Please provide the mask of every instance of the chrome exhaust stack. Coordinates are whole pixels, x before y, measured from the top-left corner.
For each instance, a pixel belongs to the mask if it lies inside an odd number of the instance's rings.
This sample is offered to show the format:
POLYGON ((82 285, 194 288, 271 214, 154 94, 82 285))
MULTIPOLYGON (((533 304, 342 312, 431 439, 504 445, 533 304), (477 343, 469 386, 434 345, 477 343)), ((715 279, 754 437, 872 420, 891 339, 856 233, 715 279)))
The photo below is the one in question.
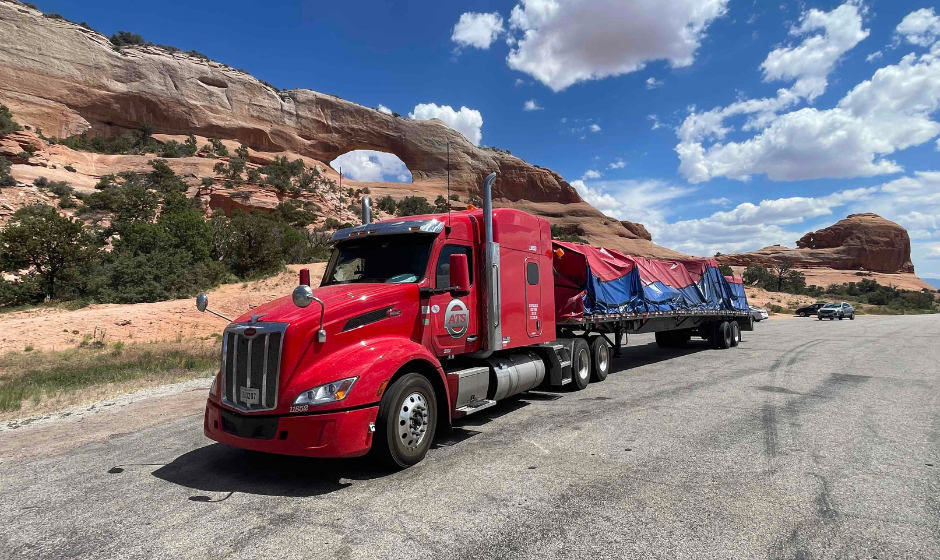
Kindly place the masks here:
POLYGON ((493 172, 485 180, 482 193, 485 236, 485 269, 482 277, 484 285, 485 303, 483 310, 483 316, 486 332, 483 351, 478 356, 487 357, 494 352, 502 349, 501 320, 500 248, 498 243, 493 241, 493 227, 492 186, 497 177, 497 173, 493 172))
POLYGON ((361 221, 363 225, 371 224, 371 200, 369 196, 362 196, 361 203, 361 221))

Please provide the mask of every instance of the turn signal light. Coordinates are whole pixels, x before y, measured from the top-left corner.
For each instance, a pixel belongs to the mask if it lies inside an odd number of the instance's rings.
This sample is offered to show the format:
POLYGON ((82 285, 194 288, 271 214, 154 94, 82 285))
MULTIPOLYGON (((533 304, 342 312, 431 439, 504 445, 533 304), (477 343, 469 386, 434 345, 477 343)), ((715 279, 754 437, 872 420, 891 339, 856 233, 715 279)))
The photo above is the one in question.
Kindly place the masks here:
POLYGON ((477 208, 475 205, 469 204, 466 206, 466 210, 471 211, 477 209, 477 208))
POLYGON ((563 257, 564 253, 563 249, 559 248, 556 248, 554 252, 555 255, 559 258, 563 257))

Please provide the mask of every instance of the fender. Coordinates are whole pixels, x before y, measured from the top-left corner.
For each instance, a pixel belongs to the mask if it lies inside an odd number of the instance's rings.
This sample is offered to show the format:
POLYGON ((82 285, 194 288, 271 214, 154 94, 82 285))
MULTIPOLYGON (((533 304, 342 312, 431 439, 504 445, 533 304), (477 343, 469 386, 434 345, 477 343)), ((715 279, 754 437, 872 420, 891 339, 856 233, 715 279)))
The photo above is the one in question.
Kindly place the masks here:
POLYGON ((302 392, 331 381, 351 377, 359 377, 347 398, 340 402, 313 406, 308 412, 320 412, 373 405, 377 405, 388 382, 401 367, 414 360, 421 360, 436 371, 445 390, 448 403, 450 398, 447 382, 439 361, 427 348, 407 338, 396 336, 381 336, 362 340, 330 355, 324 360, 315 362, 294 375, 284 393, 289 404, 302 392))

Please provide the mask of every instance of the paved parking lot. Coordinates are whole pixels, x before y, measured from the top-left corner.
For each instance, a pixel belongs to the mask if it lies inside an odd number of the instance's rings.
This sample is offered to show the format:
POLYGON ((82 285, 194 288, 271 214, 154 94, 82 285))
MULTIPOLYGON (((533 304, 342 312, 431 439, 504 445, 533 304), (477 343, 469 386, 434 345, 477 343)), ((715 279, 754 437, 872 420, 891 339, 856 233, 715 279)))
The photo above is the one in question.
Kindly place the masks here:
POLYGON ((376 470, 366 461, 327 461, 255 455, 210 442, 201 435, 201 414, 194 414, 52 455, 0 463, 0 556, 12 558, 445 558, 940 558, 940 316, 862 317, 855 321, 821 322, 809 319, 772 319, 763 323, 735 350, 710 350, 698 341, 681 350, 658 350, 650 336, 633 337, 608 380, 579 392, 536 392, 468 418, 453 434, 439 438, 423 464, 392 475, 376 470))

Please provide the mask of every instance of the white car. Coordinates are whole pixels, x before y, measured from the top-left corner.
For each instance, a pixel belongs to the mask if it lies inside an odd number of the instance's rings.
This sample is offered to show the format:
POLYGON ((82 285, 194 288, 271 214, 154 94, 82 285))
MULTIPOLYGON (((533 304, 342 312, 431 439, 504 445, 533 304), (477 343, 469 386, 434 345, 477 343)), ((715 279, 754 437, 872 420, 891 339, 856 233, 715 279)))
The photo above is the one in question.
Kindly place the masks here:
POLYGON ((755 306, 749 306, 750 313, 755 322, 759 322, 769 317, 769 313, 765 309, 755 306))

